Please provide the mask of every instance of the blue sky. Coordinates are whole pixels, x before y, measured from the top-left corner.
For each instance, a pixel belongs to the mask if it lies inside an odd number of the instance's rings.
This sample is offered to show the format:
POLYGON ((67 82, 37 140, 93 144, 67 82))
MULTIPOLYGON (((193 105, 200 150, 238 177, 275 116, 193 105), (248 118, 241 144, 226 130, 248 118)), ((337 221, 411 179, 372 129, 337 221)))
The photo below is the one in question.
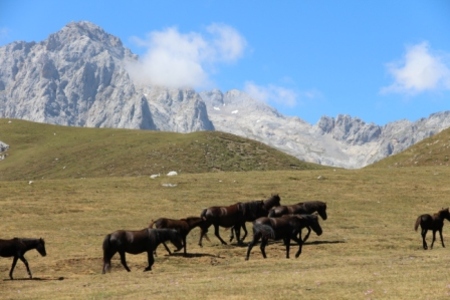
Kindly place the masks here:
POLYGON ((121 39, 124 45, 140 56, 140 73, 144 82, 174 86, 190 86, 199 91, 217 88, 225 92, 231 89, 246 91, 261 101, 265 101, 285 115, 296 116, 314 125, 323 115, 335 117, 339 114, 347 114, 380 125, 402 119, 414 121, 439 111, 450 110, 450 0, 309 1, 237 1, 233 0, 213 1, 171 1, 100 1, 0 0, 0 47, 16 40, 41 41, 70 22, 85 20, 92 22, 121 39))

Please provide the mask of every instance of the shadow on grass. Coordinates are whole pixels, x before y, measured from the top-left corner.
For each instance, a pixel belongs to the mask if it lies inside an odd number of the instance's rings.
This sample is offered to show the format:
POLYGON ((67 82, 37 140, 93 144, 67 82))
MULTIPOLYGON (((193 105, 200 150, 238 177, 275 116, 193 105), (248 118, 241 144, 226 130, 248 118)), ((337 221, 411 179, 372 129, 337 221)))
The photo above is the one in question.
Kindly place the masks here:
POLYGON ((46 278, 35 277, 33 278, 25 278, 3 279, 3 281, 61 281, 65 279, 64 277, 46 278))
MULTIPOLYGON (((214 255, 206 253, 187 253, 185 256, 184 253, 179 253, 179 252, 177 253, 171 253, 173 254, 169 256, 171 256, 184 257, 189 258, 206 257, 211 257, 220 258, 216 255, 214 255)), ((166 255, 168 256, 170 255, 166 255)))

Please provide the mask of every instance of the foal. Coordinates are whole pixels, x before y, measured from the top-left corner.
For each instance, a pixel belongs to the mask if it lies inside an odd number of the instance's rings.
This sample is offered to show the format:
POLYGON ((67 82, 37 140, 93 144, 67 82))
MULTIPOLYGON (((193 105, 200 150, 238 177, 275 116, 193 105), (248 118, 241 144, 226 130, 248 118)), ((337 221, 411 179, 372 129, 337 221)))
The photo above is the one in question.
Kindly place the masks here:
POLYGON ((45 241, 41 238, 37 239, 33 238, 12 238, 14 239, 6 240, 0 239, 0 257, 9 257, 14 256, 13 262, 9 275, 10 279, 13 280, 13 272, 16 265, 18 259, 20 259, 25 265, 30 279, 33 278, 27 261, 24 256, 26 252, 32 249, 36 249, 42 256, 46 256, 45 241))
POLYGON ((416 232, 420 224, 421 229, 421 233, 423 241, 423 249, 428 249, 428 247, 425 238, 428 230, 433 230, 433 236, 431 246, 431 250, 435 241, 435 237, 436 231, 439 231, 441 242, 443 247, 445 247, 442 234, 442 231, 444 223, 444 219, 450 220, 450 213, 448 207, 439 211, 439 212, 432 215, 428 214, 423 214, 419 216, 416 220, 414 228, 416 232))

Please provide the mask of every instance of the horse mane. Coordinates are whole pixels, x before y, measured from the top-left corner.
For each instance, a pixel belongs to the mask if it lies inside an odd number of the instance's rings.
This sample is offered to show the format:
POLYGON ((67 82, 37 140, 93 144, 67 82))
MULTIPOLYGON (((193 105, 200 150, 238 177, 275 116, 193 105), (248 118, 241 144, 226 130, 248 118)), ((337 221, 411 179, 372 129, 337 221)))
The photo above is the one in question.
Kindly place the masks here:
POLYGON ((259 217, 259 215, 261 212, 262 208, 264 205, 264 201, 262 200, 255 200, 257 201, 241 202, 239 204, 242 210, 244 216, 249 216, 255 218, 259 217))

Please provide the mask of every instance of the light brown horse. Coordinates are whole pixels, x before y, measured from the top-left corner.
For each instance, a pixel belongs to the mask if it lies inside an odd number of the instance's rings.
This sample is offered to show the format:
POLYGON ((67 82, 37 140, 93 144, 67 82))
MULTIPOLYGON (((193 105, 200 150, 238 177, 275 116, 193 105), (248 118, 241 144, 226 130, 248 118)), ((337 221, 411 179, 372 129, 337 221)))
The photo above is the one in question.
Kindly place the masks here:
POLYGON ((131 231, 119 230, 107 235, 106 236, 103 242, 103 274, 110 270, 111 264, 111 258, 119 251, 121 263, 128 272, 131 272, 126 262, 125 253, 135 254, 139 254, 143 252, 147 252, 148 261, 148 265, 143 271, 150 271, 152 266, 154 263, 154 258, 153 254, 160 243, 170 240, 179 250, 182 248, 182 237, 175 229, 156 229, 146 228, 138 231, 131 231))
MULTIPOLYGON (((149 228, 153 228, 153 227, 161 229, 162 228, 168 228, 177 230, 180 234, 183 240, 184 255, 185 257, 187 253, 186 248, 186 238, 190 231, 195 227, 199 227, 203 230, 207 230, 206 224, 205 220, 199 217, 188 217, 186 218, 177 220, 177 219, 160 218, 155 221, 153 221, 149 224, 149 228)), ((169 254, 172 254, 170 250, 164 242, 162 243, 169 254)))
POLYGON ((20 259, 25 265, 30 279, 33 278, 27 261, 24 256, 26 252, 32 249, 36 249, 42 256, 46 256, 45 241, 41 238, 12 238, 14 239, 6 240, 0 239, 0 257, 14 257, 11 268, 9 274, 10 279, 13 280, 13 272, 16 265, 18 259, 20 259))
POLYGON ((423 242, 423 249, 428 249, 428 246, 426 242, 426 235, 428 230, 433 230, 433 235, 432 242, 430 248, 432 249, 435 241, 435 237, 436 231, 439 231, 441 242, 443 247, 445 247, 442 234, 442 231, 444 223, 444 219, 450 220, 450 215, 449 208, 443 208, 438 212, 432 215, 428 214, 423 214, 419 216, 416 220, 414 228, 416 232, 420 224, 421 229, 421 233, 423 242))

